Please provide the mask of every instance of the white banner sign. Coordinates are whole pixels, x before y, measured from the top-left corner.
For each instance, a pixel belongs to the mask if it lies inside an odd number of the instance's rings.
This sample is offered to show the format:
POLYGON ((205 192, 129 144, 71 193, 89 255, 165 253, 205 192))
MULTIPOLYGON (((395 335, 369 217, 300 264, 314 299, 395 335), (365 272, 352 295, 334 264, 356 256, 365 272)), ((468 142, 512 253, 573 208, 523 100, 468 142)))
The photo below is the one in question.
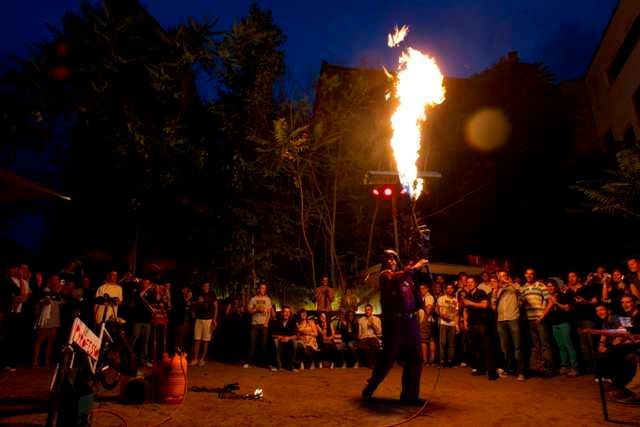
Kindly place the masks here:
POLYGON ((97 361, 100 353, 101 339, 85 324, 78 318, 75 318, 72 326, 72 330, 70 340, 73 344, 75 344, 93 360, 94 362, 97 361))

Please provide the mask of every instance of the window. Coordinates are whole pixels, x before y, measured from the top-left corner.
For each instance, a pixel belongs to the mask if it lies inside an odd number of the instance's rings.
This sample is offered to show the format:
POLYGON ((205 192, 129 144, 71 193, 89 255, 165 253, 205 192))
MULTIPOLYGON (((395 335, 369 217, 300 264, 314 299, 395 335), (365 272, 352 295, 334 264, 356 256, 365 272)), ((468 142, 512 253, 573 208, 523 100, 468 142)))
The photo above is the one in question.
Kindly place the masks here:
POLYGON ((634 21, 623 42, 617 52, 607 72, 610 83, 613 83, 624 67, 637 43, 640 39, 640 15, 634 21))

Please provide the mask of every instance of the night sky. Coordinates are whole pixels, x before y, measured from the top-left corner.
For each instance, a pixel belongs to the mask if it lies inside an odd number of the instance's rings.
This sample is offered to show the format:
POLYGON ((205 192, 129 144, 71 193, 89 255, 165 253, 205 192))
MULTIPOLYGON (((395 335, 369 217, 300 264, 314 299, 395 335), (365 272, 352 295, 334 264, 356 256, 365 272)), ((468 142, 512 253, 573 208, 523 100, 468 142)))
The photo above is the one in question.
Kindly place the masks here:
MULTIPOLYGON (((272 10, 275 22, 281 27, 288 40, 286 44, 287 84, 290 93, 310 94, 322 60, 338 65, 394 68, 398 50, 386 48, 386 34, 396 25, 408 24, 412 29, 404 47, 411 45, 435 56, 447 76, 467 76, 485 69, 510 50, 518 50, 523 61, 542 61, 559 80, 573 79, 583 75, 618 0, 393 0, 326 0, 317 2, 293 0, 261 0, 259 5, 272 10)), ((66 11, 79 9, 79 0, 6 0, 0 15, 0 61, 5 60, 11 52, 26 57, 28 44, 51 37, 46 24, 58 25, 60 18, 66 11)), ((225 30, 248 12, 252 0, 141 0, 162 25, 174 25, 192 16, 199 18, 218 18, 218 30, 225 30)), ((37 153, 20 152, 12 170, 56 188, 50 153, 37 153)), ((25 215, 11 227, 11 234, 18 236, 27 247, 35 245, 42 232, 41 218, 25 215)), ((200 81, 199 86, 204 97, 208 97, 215 91, 207 81, 200 81)))
MULTIPOLYGON (((509 50, 517 50, 524 61, 543 61, 560 80, 581 77, 588 65, 617 0, 396 0, 326 0, 317 2, 290 0, 261 0, 259 4, 272 10, 275 21, 287 35, 286 54, 289 84, 306 89, 317 75, 322 59, 341 65, 392 66, 396 52, 386 48, 386 34, 397 24, 407 24, 413 27, 408 39, 410 45, 423 49, 437 57, 446 76, 467 76, 490 66, 509 50)), ((0 20, 0 56, 12 52, 26 54, 25 44, 48 37, 47 24, 57 24, 61 15, 68 10, 77 10, 79 2, 75 0, 10 0, 5 2, 0 20)), ((219 17, 219 29, 226 29, 247 12, 251 0, 145 0, 141 1, 163 25, 176 24, 190 17, 219 17)))

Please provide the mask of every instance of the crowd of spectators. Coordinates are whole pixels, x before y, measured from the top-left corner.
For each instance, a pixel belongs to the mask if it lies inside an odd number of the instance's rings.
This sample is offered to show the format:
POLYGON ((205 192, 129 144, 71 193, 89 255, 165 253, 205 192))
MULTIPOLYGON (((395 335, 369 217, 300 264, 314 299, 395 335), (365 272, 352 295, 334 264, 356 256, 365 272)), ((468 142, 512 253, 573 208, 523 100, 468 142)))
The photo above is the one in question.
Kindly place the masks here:
MULTIPOLYGON (((252 298, 232 297, 219 301, 209 283, 174 286, 169 281, 148 277, 140 279, 127 272, 122 278, 113 270, 96 287, 76 261, 60 272, 46 276, 22 264, 7 269, 0 285, 0 366, 3 372, 12 372, 18 364, 28 362, 34 367, 52 364, 75 316, 96 330, 103 322, 120 323, 139 365, 150 365, 159 352, 187 351, 192 366, 204 366, 210 350, 221 359, 242 364, 245 368, 264 367, 273 371, 327 368, 373 367, 382 345, 382 325, 371 304, 362 304, 352 290, 334 290, 325 276, 315 293, 316 310, 309 311, 284 305, 278 312, 269 295, 268 283, 260 281, 252 298), (162 345, 151 345, 152 337, 162 345)), ((424 365, 451 368, 469 368, 474 376, 486 375, 489 381, 512 375, 520 382, 531 376, 575 376, 598 371, 598 376, 612 380, 619 398, 629 403, 638 403, 638 389, 628 386, 637 372, 640 284, 640 262, 632 257, 625 267, 608 271, 603 265, 583 278, 576 272, 540 280, 533 269, 526 269, 522 278, 500 268, 477 277, 463 273, 449 281, 443 276, 436 276, 433 283, 418 283, 422 304, 418 317, 424 365), (621 332, 608 335, 593 335, 595 329, 621 332)))

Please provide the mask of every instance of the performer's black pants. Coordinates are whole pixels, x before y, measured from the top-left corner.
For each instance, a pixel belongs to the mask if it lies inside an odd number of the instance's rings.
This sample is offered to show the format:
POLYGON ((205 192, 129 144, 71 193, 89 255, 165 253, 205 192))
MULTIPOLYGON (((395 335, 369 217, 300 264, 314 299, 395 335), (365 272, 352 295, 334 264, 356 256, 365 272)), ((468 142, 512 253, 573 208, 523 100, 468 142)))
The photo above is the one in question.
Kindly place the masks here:
POLYGON ((419 329, 416 317, 390 317, 383 322, 383 347, 369 381, 370 386, 377 387, 385 378, 396 360, 403 363, 401 399, 406 400, 418 399, 419 395, 422 364, 419 329))

